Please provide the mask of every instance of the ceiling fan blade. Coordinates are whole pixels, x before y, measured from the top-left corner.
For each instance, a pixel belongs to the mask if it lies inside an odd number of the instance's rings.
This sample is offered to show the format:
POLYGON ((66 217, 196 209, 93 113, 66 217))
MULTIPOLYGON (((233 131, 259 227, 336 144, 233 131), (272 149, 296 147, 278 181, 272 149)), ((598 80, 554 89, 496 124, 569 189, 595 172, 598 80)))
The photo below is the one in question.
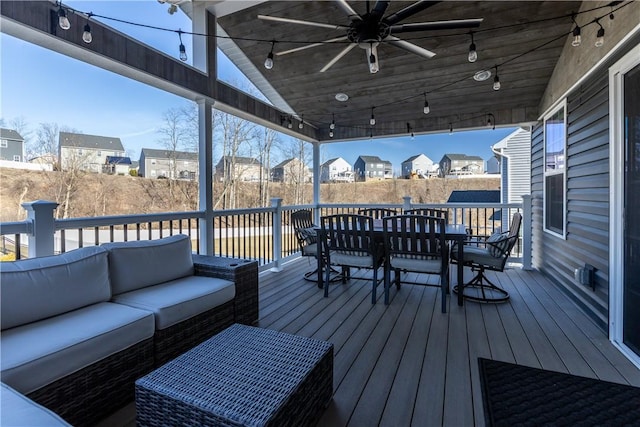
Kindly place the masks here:
POLYGON ((380 21, 382 17, 386 11, 390 3, 390 1, 385 1, 377 0, 373 8, 370 13, 370 16, 374 17, 376 21, 380 21))
POLYGON ((408 51, 428 59, 436 55, 434 52, 428 50, 409 42, 405 41, 393 36, 389 36, 384 39, 384 41, 390 44, 408 51))
POLYGON ((423 10, 441 2, 437 1, 419 1, 395 13, 390 15, 383 19, 383 22, 388 25, 392 25, 423 10))
POLYGON ((285 51, 275 52, 273 53, 277 56, 280 56, 300 51, 330 43, 348 40, 348 36, 343 36, 337 38, 326 40, 322 42, 314 43, 291 49, 285 51))
POLYGON ((472 28, 477 28, 482 23, 484 18, 478 18, 476 19, 453 20, 443 21, 438 21, 418 23, 412 23, 392 25, 390 28, 390 33, 395 34, 410 32, 433 30, 461 29, 472 28))
POLYGON ((349 45, 344 49, 335 57, 320 70, 320 72, 325 72, 337 62, 344 56, 357 46, 357 44, 353 43, 349 45))
POLYGON ((362 19, 360 15, 350 6, 346 0, 337 0, 336 2, 339 7, 346 13, 351 21, 362 21, 362 19))
POLYGON ((340 29, 345 30, 349 28, 348 26, 329 24, 310 21, 306 21, 288 18, 268 16, 269 15, 258 15, 258 19, 271 21, 280 22, 290 23, 323 28, 334 29, 340 29))

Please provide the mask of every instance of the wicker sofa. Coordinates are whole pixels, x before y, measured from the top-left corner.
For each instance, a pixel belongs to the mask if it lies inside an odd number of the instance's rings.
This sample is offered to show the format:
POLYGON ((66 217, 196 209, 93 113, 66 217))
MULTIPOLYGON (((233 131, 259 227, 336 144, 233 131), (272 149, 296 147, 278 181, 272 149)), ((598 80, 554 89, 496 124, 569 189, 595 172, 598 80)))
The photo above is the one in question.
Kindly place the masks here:
POLYGON ((249 324, 257 320, 257 262, 193 255, 188 236, 178 235, 164 239, 106 244, 99 247, 88 247, 54 256, 4 263, 0 272, 1 298, 1 381, 74 425, 91 425, 133 400, 135 380, 153 369, 236 322, 249 324))

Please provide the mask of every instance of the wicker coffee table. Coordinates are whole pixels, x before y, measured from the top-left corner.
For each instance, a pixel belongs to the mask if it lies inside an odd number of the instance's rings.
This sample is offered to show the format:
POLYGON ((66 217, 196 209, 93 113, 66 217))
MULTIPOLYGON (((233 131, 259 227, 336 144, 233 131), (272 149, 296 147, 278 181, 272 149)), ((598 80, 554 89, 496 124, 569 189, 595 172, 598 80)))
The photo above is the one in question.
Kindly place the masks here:
POLYGON ((331 343, 260 328, 235 324, 215 336, 142 378, 136 381, 136 400, 137 422, 139 426, 180 425, 225 426, 294 426, 315 425, 331 399, 333 391, 333 347, 331 343))

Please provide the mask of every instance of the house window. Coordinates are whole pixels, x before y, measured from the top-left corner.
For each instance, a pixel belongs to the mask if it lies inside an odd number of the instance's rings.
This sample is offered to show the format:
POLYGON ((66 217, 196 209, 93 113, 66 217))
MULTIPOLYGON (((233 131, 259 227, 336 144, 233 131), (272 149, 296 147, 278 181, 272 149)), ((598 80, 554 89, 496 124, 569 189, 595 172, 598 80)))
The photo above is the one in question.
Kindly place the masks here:
POLYGON ((566 199, 566 163, 565 159, 567 136, 566 113, 566 103, 544 118, 544 230, 565 237, 566 199))
POLYGON ((19 155, 14 155, 13 157, 13 161, 20 162, 21 160, 21 156, 19 155))
POLYGON ((101 151, 97 151, 97 157, 101 157, 102 155, 101 151))
POLYGON ((7 148, 8 145, 8 141, 6 139, 2 139, 1 141, 0 139, 0 148, 7 148))

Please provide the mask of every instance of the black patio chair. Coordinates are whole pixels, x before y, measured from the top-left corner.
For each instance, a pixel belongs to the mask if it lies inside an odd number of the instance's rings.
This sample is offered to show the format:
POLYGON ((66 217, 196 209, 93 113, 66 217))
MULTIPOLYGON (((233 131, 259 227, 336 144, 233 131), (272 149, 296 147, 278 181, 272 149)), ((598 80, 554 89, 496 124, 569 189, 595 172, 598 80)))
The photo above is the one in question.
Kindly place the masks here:
MULTIPOLYGON (((340 214, 323 217, 321 221, 322 231, 323 256, 328 265, 341 266, 343 283, 350 279, 350 267, 373 269, 372 290, 372 304, 376 303, 376 289, 382 279, 378 280, 378 269, 383 265, 384 257, 384 249, 381 240, 376 238, 373 227, 373 217, 363 215, 345 214, 340 214)), ((330 275, 328 267, 325 272, 324 295, 328 298, 330 275)))
POLYGON ((358 215, 363 215, 371 217, 375 219, 380 219, 386 216, 392 216, 398 214, 397 210, 390 208, 363 208, 358 211, 358 215))
POLYGON ((449 209, 431 208, 416 208, 414 209, 409 209, 404 211, 404 214, 409 215, 420 215, 431 216, 445 219, 445 223, 449 223, 449 209))
MULTIPOLYGON (((317 238, 315 227, 313 223, 312 211, 308 209, 302 209, 291 213, 291 221, 302 256, 307 257, 312 257, 316 258, 318 253, 317 238)), ((305 273, 304 278, 311 281, 317 281, 317 267, 315 270, 305 273)))
POLYGON ((441 312, 446 313, 446 297, 449 288, 448 269, 449 264, 447 243, 445 239, 445 219, 431 216, 410 214, 383 218, 383 229, 385 249, 385 303, 388 303, 391 271, 395 273, 394 282, 399 290, 401 282, 429 286, 439 286, 441 290, 441 312), (440 285, 432 285, 425 282, 413 282, 401 281, 401 272, 415 272, 439 275, 440 285))
POLYGON ((496 232, 485 240, 474 239, 464 245, 462 262, 457 259, 457 250, 451 250, 452 263, 461 262, 477 273, 472 280, 463 285, 461 290, 457 284, 453 289, 455 293, 462 292, 465 299, 478 302, 493 303, 506 302, 509 298, 509 293, 504 289, 496 285, 486 277, 485 271, 489 270, 503 272, 511 252, 518 240, 522 217, 520 213, 515 213, 512 218, 510 229, 505 232, 496 232), (469 288, 476 289, 474 293, 464 291, 469 288))

